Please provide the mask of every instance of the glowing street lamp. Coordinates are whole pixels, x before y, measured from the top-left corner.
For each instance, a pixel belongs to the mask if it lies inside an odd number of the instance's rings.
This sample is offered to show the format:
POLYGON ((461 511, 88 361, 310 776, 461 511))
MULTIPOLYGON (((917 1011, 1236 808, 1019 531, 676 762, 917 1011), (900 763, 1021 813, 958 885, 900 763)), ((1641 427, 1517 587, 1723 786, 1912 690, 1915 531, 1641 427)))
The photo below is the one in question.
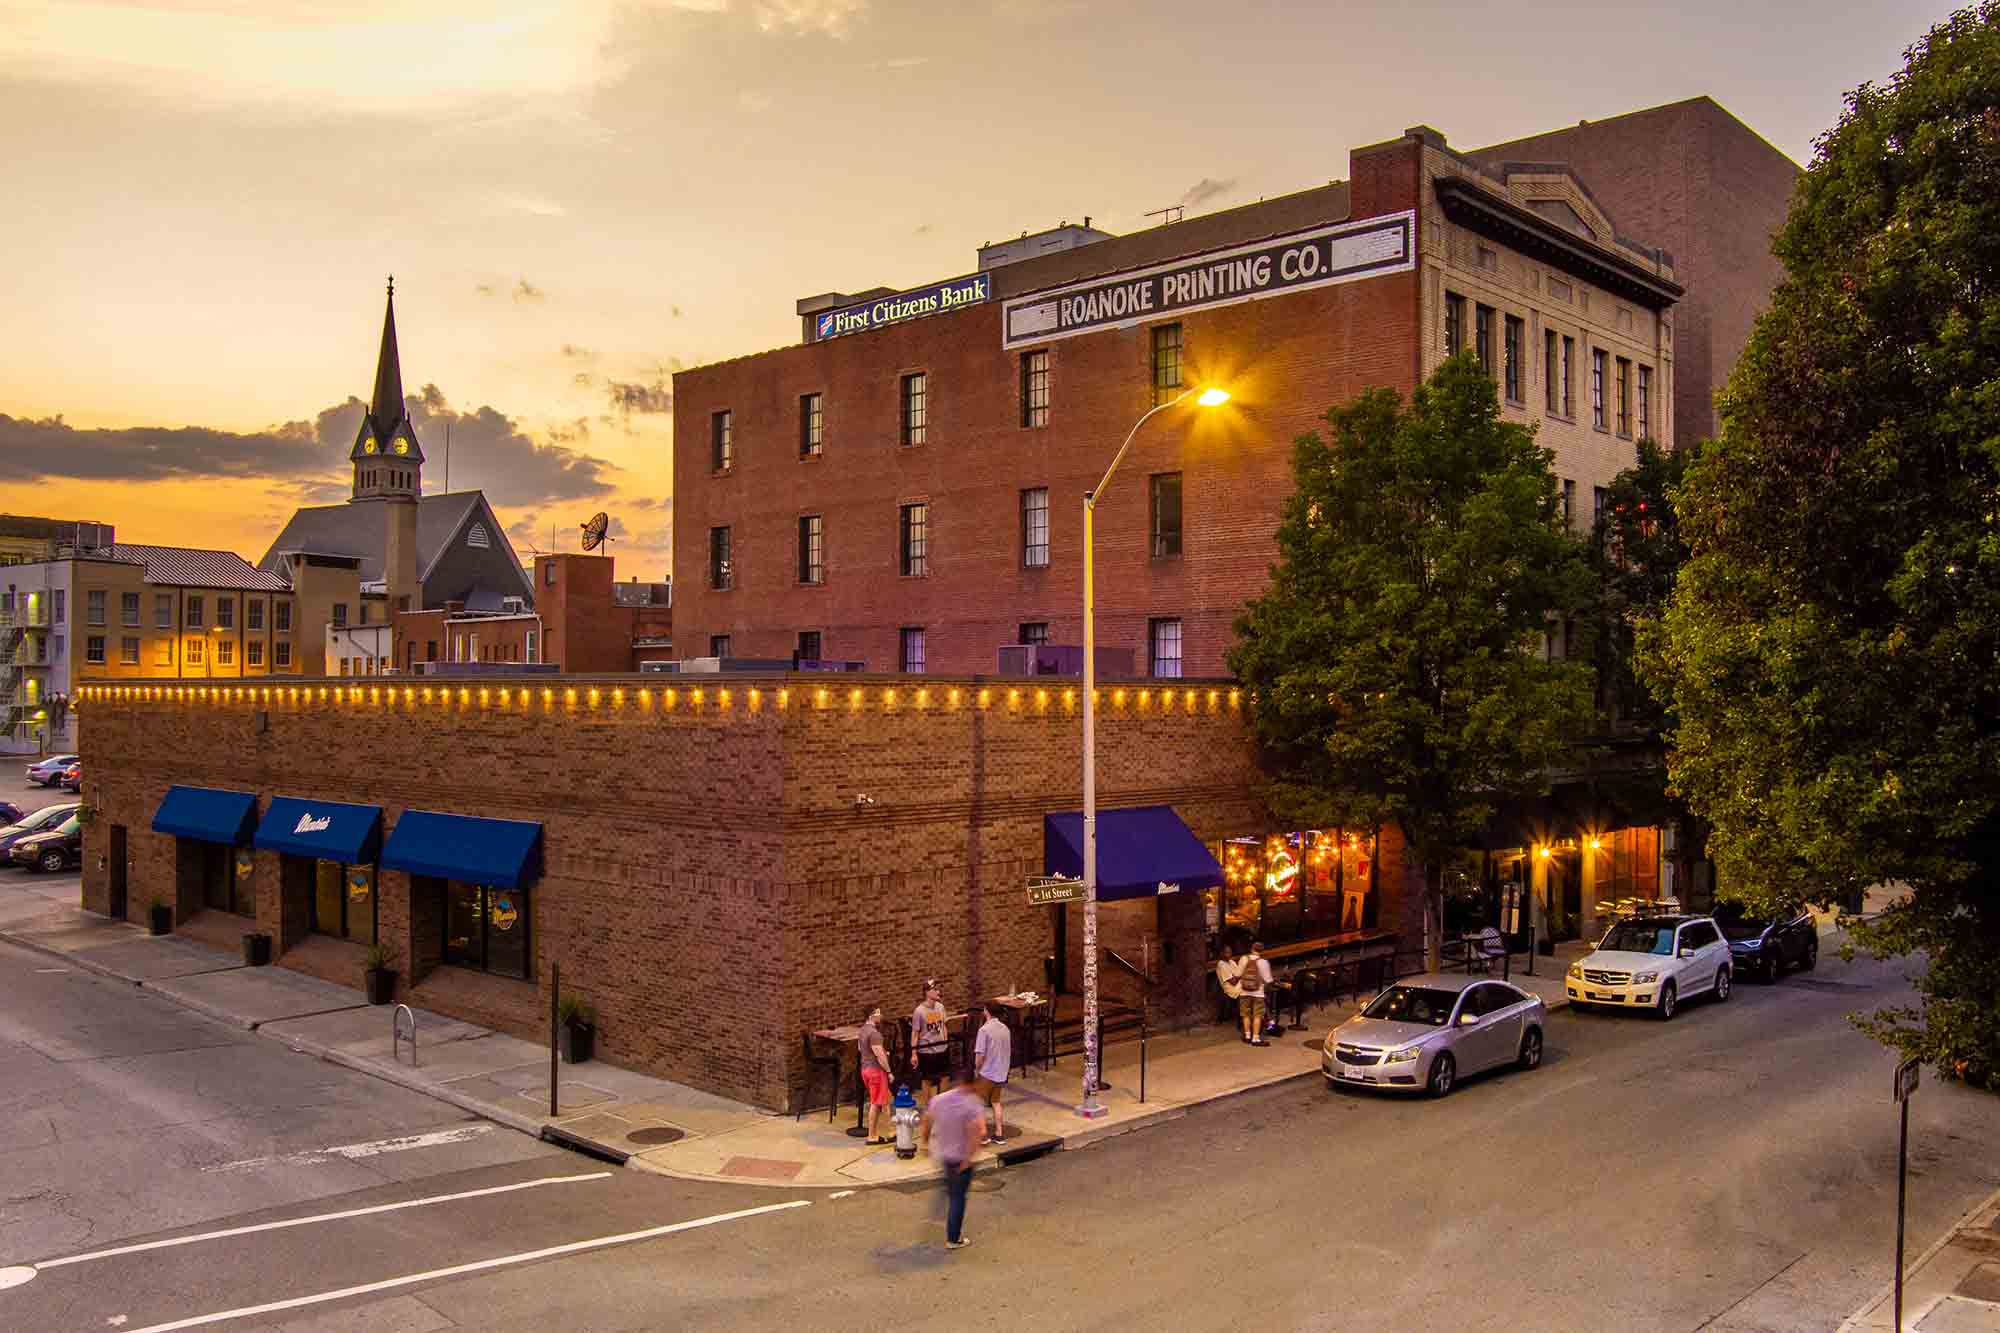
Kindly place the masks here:
POLYGON ((1098 987, 1096 809, 1094 737, 1095 727, 1094 534, 1094 508, 1142 426, 1156 414, 1194 399, 1200 407, 1214 407, 1229 402, 1231 395, 1219 386, 1191 388, 1144 413, 1133 426, 1096 487, 1083 496, 1084 561, 1083 574, 1084 677, 1082 695, 1084 813, 1083 817, 1083 890, 1084 912, 1083 970, 1084 997, 1084 1066, 1082 1100, 1077 1112, 1087 1119, 1106 1114, 1097 1098, 1100 1055, 1098 1040, 1098 987))

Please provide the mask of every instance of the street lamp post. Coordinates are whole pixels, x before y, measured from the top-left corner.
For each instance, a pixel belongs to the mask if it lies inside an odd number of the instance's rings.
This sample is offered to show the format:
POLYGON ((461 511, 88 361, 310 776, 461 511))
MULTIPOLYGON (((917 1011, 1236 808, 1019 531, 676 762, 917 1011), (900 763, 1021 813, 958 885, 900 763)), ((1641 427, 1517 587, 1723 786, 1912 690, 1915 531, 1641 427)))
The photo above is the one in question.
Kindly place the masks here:
POLYGON ((1200 406, 1213 407, 1229 401, 1230 394, 1218 387, 1203 389, 1192 388, 1149 410, 1136 421, 1096 487, 1083 496, 1083 731, 1082 748, 1083 794, 1083 858, 1084 928, 1083 954, 1084 1013, 1083 1018, 1084 1068, 1082 1099, 1077 1112, 1086 1119, 1102 1116, 1107 1109, 1096 1099, 1099 1085, 1097 903, 1096 812, 1095 755, 1094 508, 1142 426, 1156 414, 1194 397, 1200 406))

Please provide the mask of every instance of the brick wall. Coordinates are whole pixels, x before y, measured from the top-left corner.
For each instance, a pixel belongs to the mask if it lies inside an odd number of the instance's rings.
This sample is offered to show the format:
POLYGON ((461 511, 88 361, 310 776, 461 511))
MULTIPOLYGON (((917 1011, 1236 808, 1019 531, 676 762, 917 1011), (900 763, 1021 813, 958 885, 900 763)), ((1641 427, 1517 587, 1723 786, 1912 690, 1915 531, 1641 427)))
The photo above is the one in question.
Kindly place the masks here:
MULTIPOLYGON (((1074 689, 943 679, 792 677, 678 679, 669 694, 658 677, 534 680, 523 690, 478 679, 390 685, 341 682, 205 691, 126 686, 82 700, 86 769, 101 816, 87 828, 83 905, 106 911, 109 877, 99 864, 113 824, 128 829, 130 914, 141 920, 151 893, 174 894, 176 841, 150 832, 152 812, 171 783, 379 804, 389 828, 408 807, 542 822, 545 870, 527 894, 538 980, 525 983, 438 965, 441 921, 399 871, 379 874, 380 923, 402 980, 398 998, 534 1039, 546 1031, 548 964, 560 961, 566 987, 597 1005, 604 1058, 760 1104, 784 1106, 802 1083, 801 1032, 858 1018, 870 1002, 905 1013, 928 975, 940 978, 953 1005, 1015 985, 1040 985, 1057 909, 1028 907, 1023 878, 1042 869, 1042 815, 1079 805, 1080 729, 1074 689)), ((1203 839, 1272 831, 1240 713, 1226 682, 1181 683, 1168 698, 1145 682, 1106 685, 1098 730, 1100 805, 1172 804, 1203 839)), ((1203 967, 1199 897, 1106 906, 1105 941, 1136 950, 1148 938, 1166 985, 1155 1001, 1165 1022, 1200 1017, 1203 967)), ((281 964, 358 985, 361 947, 305 933, 310 884, 269 852, 256 853, 257 923, 279 941, 281 964)), ((1380 883, 1397 884, 1386 837, 1380 883)), ((177 906, 183 920, 201 909, 196 889, 177 906)), ((1383 924, 1397 920, 1386 892, 1383 924)))

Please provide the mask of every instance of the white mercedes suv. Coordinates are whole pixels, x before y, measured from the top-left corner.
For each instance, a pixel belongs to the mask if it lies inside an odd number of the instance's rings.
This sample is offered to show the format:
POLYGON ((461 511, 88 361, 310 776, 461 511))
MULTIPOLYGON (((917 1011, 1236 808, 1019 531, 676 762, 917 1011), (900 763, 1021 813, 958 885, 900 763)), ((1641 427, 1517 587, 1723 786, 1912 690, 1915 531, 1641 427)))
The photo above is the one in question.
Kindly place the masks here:
POLYGON ((1732 961, 1729 943, 1709 916, 1675 916, 1638 917, 1613 924, 1594 952, 1570 966, 1565 979, 1566 994, 1572 1006, 1650 1007, 1661 1019, 1672 1019, 1681 1002, 1698 994, 1712 994, 1718 1002, 1729 998, 1732 961))

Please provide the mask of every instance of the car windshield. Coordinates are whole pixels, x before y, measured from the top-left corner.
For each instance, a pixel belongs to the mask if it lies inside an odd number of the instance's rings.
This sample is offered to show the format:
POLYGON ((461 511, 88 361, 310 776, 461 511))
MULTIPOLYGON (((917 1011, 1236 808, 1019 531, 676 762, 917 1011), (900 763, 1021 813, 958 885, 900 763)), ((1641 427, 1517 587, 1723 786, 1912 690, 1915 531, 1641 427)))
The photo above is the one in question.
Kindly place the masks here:
POLYGON ((1380 994, 1362 1012, 1369 1019, 1423 1024, 1440 1028, 1447 1023, 1457 998, 1457 992, 1439 989, 1398 985, 1380 994))
POLYGON ((1628 921, 1615 924, 1600 943, 1600 949, 1606 951, 1641 953, 1668 956, 1672 955, 1675 929, 1673 924, 1643 921, 1628 921))
POLYGON ((73 814, 54 831, 65 835, 75 833, 80 827, 80 820, 73 814))

